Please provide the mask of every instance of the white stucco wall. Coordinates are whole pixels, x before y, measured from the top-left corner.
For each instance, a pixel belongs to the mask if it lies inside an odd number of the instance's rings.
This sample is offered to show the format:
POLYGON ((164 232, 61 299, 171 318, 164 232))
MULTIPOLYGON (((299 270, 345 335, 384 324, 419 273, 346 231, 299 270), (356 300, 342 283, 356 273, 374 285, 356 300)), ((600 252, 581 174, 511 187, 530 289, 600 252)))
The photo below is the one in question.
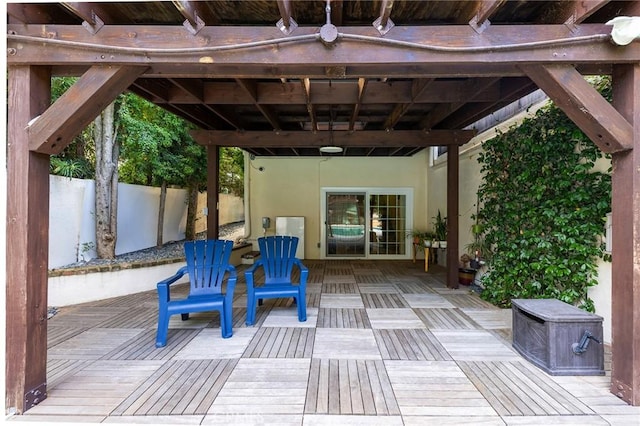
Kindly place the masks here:
MULTIPOLYGON (((84 260, 88 260, 96 256, 95 249, 95 201, 94 184, 93 180, 72 179, 56 176, 50 176, 49 243, 49 269, 84 260)), ((116 255, 155 246, 156 242, 160 188, 120 183, 118 189, 118 237, 116 245, 116 255)), ((187 190, 168 188, 165 208, 163 233, 163 242, 183 239, 186 225, 187 190)))
POLYGON ((357 187, 380 188, 414 188, 414 227, 425 228, 429 220, 422 214, 426 205, 426 193, 427 153, 424 151, 412 157, 326 157, 322 158, 276 157, 256 157, 245 171, 249 173, 249 190, 246 196, 250 202, 251 219, 250 228, 252 232, 250 238, 254 240, 263 235, 261 217, 271 218, 271 227, 267 233, 271 235, 275 230, 275 217, 280 216, 305 216, 305 259, 321 259, 321 249, 317 246, 321 241, 321 188, 332 187, 352 188, 357 187))
MULTIPOLYGON (((73 179, 51 175, 50 180, 50 190, 49 269, 51 269, 96 257, 95 246, 95 193, 93 180, 73 179)), ((116 255, 156 246, 160 188, 120 183, 118 189, 118 234, 116 248, 116 255)), ((187 189, 167 188, 163 227, 163 243, 182 240, 185 236, 187 213, 187 189)), ((219 215, 220 225, 244 220, 243 199, 227 194, 219 194, 220 211, 219 215)), ((196 222, 196 232, 206 231, 206 219, 203 210, 206 205, 206 192, 199 195, 199 207, 196 222)))

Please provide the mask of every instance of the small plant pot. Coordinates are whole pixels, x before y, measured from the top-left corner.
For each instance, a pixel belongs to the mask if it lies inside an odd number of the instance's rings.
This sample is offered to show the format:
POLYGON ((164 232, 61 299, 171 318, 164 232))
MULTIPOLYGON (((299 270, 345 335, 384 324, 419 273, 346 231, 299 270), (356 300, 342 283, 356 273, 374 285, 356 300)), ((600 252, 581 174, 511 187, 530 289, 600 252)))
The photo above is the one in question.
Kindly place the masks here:
POLYGON ((465 268, 459 268, 459 284, 463 285, 467 285, 467 286, 473 283, 475 277, 476 271, 475 269, 465 268))
POLYGON ((447 247, 447 241, 439 241, 439 247, 443 249, 446 249, 447 247))
POLYGON ((432 241, 432 246, 430 247, 434 248, 438 248, 440 247, 439 243, 440 245, 439 241, 432 241))
POLYGON ((431 246, 432 248, 432 241, 430 240, 424 240, 423 243, 424 247, 430 248, 431 246))

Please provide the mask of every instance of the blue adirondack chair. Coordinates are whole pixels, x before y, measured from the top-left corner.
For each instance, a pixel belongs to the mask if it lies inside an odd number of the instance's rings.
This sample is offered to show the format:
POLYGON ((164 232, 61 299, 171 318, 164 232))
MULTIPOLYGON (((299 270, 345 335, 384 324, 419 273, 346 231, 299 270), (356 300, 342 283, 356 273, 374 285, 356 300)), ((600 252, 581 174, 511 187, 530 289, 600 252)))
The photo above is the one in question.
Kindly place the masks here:
POLYGON ((156 347, 162 347, 166 345, 169 320, 170 316, 181 313, 182 320, 187 320, 190 313, 216 310, 220 312, 220 319, 222 338, 228 338, 232 336, 232 300, 237 278, 236 269, 228 263, 233 247, 233 241, 215 240, 186 241, 184 245, 186 261, 186 266, 179 269, 175 275, 158 283, 159 309, 156 347), (190 290, 187 298, 171 301, 170 286, 184 275, 188 274, 190 281, 190 290), (224 295, 222 291, 225 273, 228 273, 226 290, 224 295))
POLYGON ((282 236, 269 236, 258 238, 260 257, 245 273, 247 285, 247 316, 246 325, 253 325, 255 321, 258 300, 272 298, 293 297, 296 301, 299 322, 306 321, 306 285, 309 271, 295 255, 298 243, 298 237, 282 236), (264 283, 258 287, 254 281, 255 271, 261 267, 264 271, 264 283), (292 273, 294 265, 298 267, 300 271, 299 283, 292 283, 292 273))

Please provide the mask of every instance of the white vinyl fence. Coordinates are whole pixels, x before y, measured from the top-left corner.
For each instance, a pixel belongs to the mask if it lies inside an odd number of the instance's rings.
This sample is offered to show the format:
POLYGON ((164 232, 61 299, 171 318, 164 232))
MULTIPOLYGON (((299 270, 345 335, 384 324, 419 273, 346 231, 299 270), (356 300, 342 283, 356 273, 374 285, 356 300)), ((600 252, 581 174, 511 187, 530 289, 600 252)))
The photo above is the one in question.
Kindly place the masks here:
MULTIPOLYGON (((50 269, 89 259, 96 257, 95 246, 95 202, 94 181, 61 177, 52 175, 50 181, 49 265, 50 269)), ((157 230, 160 194, 160 188, 120 183, 118 189, 118 220, 116 255, 156 246, 157 230)), ((187 189, 168 188, 163 227, 163 243, 185 239, 187 208, 187 189)), ((220 220, 221 224, 244 220, 243 216, 242 199, 221 193, 220 204, 221 211, 220 220), (230 209, 223 206, 229 205, 230 209)), ((207 222, 201 218, 204 209, 199 208, 197 222, 207 222)), ((206 199, 206 194, 201 194, 201 198, 206 199)))

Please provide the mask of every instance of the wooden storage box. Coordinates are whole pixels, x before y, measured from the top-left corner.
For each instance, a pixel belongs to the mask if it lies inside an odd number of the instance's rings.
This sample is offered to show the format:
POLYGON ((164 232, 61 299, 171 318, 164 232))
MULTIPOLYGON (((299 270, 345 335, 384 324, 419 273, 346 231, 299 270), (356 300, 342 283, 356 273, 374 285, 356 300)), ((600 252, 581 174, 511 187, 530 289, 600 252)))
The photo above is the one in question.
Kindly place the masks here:
POLYGON ((602 325, 602 317, 587 312, 568 304, 555 299, 512 299, 513 335, 513 347, 525 358, 551 375, 604 375, 604 349, 601 343, 603 338, 602 325), (587 332, 594 337, 588 339, 586 348, 581 354, 579 344, 587 332))

